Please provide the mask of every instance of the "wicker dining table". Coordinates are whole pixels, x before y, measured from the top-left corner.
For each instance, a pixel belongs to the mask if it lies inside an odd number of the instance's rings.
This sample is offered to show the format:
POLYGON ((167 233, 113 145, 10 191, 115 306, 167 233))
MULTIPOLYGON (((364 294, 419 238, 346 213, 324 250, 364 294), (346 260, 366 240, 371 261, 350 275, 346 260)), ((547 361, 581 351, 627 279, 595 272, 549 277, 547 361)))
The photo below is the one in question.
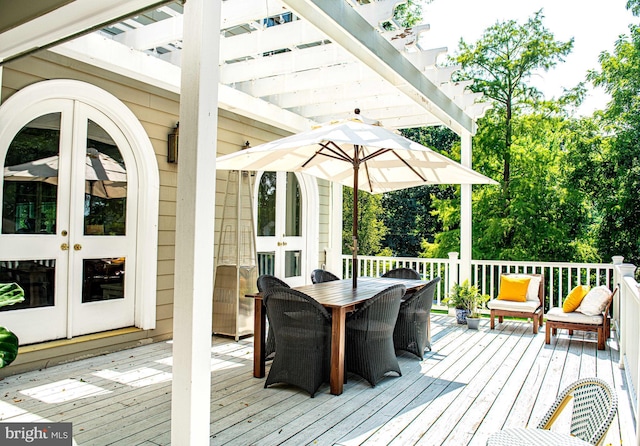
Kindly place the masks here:
MULTIPOLYGON (((342 394, 345 380, 344 360, 345 354, 345 334, 346 314, 354 309, 360 304, 371 298, 381 291, 395 284, 402 284, 410 291, 416 291, 428 283, 427 281, 410 279, 373 277, 358 277, 358 288, 353 288, 351 279, 333 281, 301 286, 293 288, 310 296, 326 308, 332 314, 331 362, 330 375, 330 394, 338 395, 342 394)), ((265 353, 266 314, 260 293, 246 295, 255 299, 254 328, 254 377, 261 378, 265 377, 265 353)))

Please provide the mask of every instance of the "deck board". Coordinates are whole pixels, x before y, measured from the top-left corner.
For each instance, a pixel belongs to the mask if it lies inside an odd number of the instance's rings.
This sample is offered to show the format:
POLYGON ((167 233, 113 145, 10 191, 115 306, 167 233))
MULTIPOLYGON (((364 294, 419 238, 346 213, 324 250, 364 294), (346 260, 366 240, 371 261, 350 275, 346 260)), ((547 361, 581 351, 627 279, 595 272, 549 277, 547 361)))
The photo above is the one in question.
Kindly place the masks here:
MULTIPOLYGON (((597 351, 594 333, 575 332, 573 337, 562 331, 548 346, 544 344, 544 332, 533 336, 530 323, 507 321, 490 330, 488 320, 484 319, 478 332, 456 324, 454 318, 439 314, 432 314, 433 350, 421 361, 407 353, 399 353, 402 377, 389 376, 373 388, 363 379, 349 373, 342 396, 330 395, 328 383, 322 386, 314 398, 295 388, 278 384, 264 390, 264 380, 252 377, 252 337, 235 341, 222 337, 212 337, 211 371, 211 445, 337 445, 341 446, 418 445, 484 445, 490 433, 509 427, 535 426, 563 387, 581 377, 598 376, 611 383, 619 394, 620 408, 604 444, 632 444, 635 440, 633 421, 623 371, 619 367, 618 346, 611 338, 605 351, 597 351)), ((172 343, 161 342, 5 378, 0 381, 0 421, 72 421, 74 438, 78 445, 158 446, 170 444, 172 343)), ((567 429, 565 420, 560 419, 558 429, 567 429)))

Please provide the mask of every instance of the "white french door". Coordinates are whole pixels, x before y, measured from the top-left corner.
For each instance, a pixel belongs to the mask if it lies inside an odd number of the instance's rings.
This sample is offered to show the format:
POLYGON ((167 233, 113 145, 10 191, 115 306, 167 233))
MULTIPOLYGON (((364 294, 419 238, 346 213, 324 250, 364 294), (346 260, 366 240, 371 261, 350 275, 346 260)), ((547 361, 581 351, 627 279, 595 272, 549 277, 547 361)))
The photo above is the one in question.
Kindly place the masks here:
POLYGON ((80 101, 69 99, 53 99, 39 102, 26 109, 18 111, 23 126, 0 136, 0 153, 6 148, 3 183, 0 189, 2 220, 0 238, 0 283, 17 281, 25 290, 25 302, 0 309, 0 324, 8 327, 18 335, 21 345, 74 336, 134 325, 135 243, 136 232, 137 180, 135 169, 126 169, 127 164, 135 166, 127 140, 117 125, 99 110, 80 101))
POLYGON ((256 227, 259 274, 272 274, 282 279, 292 286, 296 286, 305 284, 306 261, 304 225, 303 218, 303 195, 299 180, 295 173, 287 172, 262 172, 257 179, 256 219, 256 227))

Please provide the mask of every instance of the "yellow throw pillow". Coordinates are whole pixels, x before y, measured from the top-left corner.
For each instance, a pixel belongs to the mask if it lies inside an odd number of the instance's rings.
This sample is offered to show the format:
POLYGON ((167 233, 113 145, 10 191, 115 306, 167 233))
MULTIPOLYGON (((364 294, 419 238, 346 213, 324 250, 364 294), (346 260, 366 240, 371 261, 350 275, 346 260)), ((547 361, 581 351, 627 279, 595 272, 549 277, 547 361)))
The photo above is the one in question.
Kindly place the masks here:
POLYGON ((575 311, 580 305, 584 297, 586 296, 590 289, 590 287, 585 285, 579 285, 574 287, 571 291, 567 296, 563 304, 563 312, 567 313, 575 311))
POLYGON ((502 275, 500 282, 500 291, 497 300, 504 300, 520 302, 525 302, 528 288, 531 277, 513 277, 502 275))

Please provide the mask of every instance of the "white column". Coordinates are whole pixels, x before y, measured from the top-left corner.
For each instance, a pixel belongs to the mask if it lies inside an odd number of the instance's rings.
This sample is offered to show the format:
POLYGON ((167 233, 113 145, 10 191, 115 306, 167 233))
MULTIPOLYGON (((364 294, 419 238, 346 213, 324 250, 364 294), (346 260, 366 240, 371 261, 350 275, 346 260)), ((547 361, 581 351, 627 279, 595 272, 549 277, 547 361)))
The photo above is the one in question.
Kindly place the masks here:
MULTIPOLYGON (((472 238, 472 185, 464 183, 461 187, 460 248, 460 281, 462 282, 467 279, 471 282, 472 238)), ((472 137, 470 132, 463 131, 461 135, 461 164, 470 168, 472 167, 472 137)))
POLYGON ((0 106, 2 103, 2 95, 1 90, 2 92, 2 87, 3 69, 4 65, 0 65, 0 106))
POLYGON ((185 3, 180 102, 180 128, 176 222, 173 365, 171 443, 175 445, 209 445, 210 415, 212 307, 214 256, 215 157, 217 144, 220 24, 221 20, 221 1, 190 0, 185 3))

